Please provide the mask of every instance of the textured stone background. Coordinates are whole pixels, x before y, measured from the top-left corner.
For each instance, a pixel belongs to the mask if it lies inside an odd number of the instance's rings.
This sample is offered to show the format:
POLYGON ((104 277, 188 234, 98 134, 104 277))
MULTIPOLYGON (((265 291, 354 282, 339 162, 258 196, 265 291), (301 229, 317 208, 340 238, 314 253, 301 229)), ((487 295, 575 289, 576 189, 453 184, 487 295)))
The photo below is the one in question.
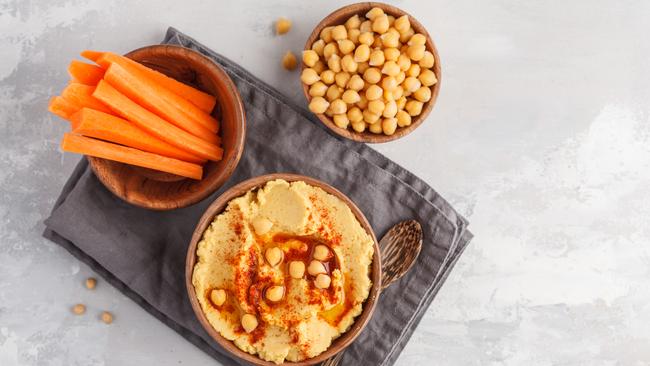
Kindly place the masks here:
MULTIPOLYGON (((417 174, 441 192, 470 219, 475 238, 401 356, 399 365, 498 365, 650 365, 650 131, 650 44, 649 1, 444 1, 396 2, 426 25, 436 41, 443 61, 443 87, 438 103, 426 124, 408 138, 376 148, 417 174)), ((321 1, 216 1, 0 0, 0 287, 0 365, 144 365, 211 364, 209 358, 102 281, 94 293, 83 289, 82 282, 91 272, 63 250, 41 238, 42 222, 79 157, 60 153, 57 144, 67 124, 45 112, 47 100, 67 83, 66 64, 84 47, 122 52, 160 41, 168 24, 175 26, 237 62, 302 104, 297 74, 279 68, 281 56, 288 49, 298 52, 315 23, 343 2, 321 1), (293 19, 294 29, 285 38, 272 35, 271 22, 280 15, 293 19), (117 320, 109 327, 97 320, 101 309, 113 310, 117 320), (75 318, 69 310, 76 301, 88 304, 88 315, 75 318)))

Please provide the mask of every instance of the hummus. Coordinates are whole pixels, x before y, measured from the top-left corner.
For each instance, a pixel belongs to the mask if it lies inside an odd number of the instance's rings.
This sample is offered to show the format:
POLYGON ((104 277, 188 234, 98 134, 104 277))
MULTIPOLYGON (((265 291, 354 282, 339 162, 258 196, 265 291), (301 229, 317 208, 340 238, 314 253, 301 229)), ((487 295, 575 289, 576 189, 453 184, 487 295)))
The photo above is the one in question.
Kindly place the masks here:
POLYGON ((369 273, 374 251, 373 240, 360 224, 345 202, 319 188, 300 181, 289 183, 283 180, 275 180, 258 189, 230 201, 225 211, 216 217, 204 234, 197 248, 198 260, 193 272, 192 282, 202 309, 213 328, 241 349, 265 360, 279 364, 285 361, 301 361, 315 356, 326 350, 335 338, 346 332, 360 313, 371 288, 369 273))

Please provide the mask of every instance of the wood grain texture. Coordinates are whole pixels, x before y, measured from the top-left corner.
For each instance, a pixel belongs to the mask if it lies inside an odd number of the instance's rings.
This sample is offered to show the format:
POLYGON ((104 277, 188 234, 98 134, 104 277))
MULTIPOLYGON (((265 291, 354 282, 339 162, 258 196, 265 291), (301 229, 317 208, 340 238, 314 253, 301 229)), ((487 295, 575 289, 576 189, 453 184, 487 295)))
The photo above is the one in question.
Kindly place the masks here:
POLYGON ((256 356, 243 351, 238 348, 230 341, 224 338, 211 326, 201 308, 192 284, 193 269, 197 260, 196 252, 197 246, 204 233, 215 217, 223 211, 231 200, 241 196, 250 190, 259 188, 267 182, 277 179, 283 179, 289 182, 302 181, 319 188, 337 197, 347 204, 359 222, 372 238, 374 243, 374 255, 371 267, 371 274, 372 286, 368 297, 364 304, 362 312, 357 318, 349 330, 334 341, 330 347, 323 353, 310 359, 299 362, 284 362, 293 366, 304 366, 317 364, 335 355, 354 341, 369 321, 375 309, 381 288, 382 271, 380 249, 372 228, 360 209, 345 195, 330 185, 310 177, 293 174, 276 173, 253 178, 233 186, 217 198, 207 209, 199 221, 191 239, 187 254, 185 271, 187 292, 193 309, 199 321, 211 337, 234 356, 256 365, 265 366, 274 366, 274 363, 262 360, 256 356))
POLYGON ((221 68, 209 59, 195 51, 184 47, 169 45, 154 45, 131 51, 126 56, 166 75, 215 96, 217 100, 217 105, 212 113, 221 123, 220 131, 224 152, 223 160, 216 162, 209 162, 204 165, 203 179, 199 181, 94 157, 88 157, 91 168, 100 181, 115 195, 132 204, 154 210, 170 210, 188 206, 200 201, 215 191, 229 178, 236 167, 243 151, 246 128, 244 108, 238 92, 233 82, 221 68))
MULTIPOLYGON (((359 133, 350 129, 343 129, 336 126, 331 118, 324 114, 315 114, 327 127, 335 133, 341 136, 358 142, 375 143, 382 143, 392 141, 408 135, 423 123, 431 111, 439 94, 442 76, 441 71, 440 57, 433 41, 425 27, 412 16, 399 8, 386 4, 378 2, 363 2, 345 6, 333 12, 327 16, 316 26, 307 40, 304 47, 305 50, 311 49, 312 44, 318 39, 322 29, 328 26, 343 24, 347 19, 356 14, 363 17, 369 10, 375 7, 379 7, 387 14, 397 17, 407 15, 412 27, 416 33, 422 33, 426 38, 426 49, 434 55, 434 66, 432 70, 435 74, 438 80, 432 89, 431 99, 423 105, 421 114, 412 118, 412 125, 405 127, 398 127, 396 131, 393 135, 376 134, 366 131, 359 133)), ((301 82, 304 94, 309 103, 311 99, 308 85, 301 82)), ((301 69, 305 68, 304 62, 301 69)))

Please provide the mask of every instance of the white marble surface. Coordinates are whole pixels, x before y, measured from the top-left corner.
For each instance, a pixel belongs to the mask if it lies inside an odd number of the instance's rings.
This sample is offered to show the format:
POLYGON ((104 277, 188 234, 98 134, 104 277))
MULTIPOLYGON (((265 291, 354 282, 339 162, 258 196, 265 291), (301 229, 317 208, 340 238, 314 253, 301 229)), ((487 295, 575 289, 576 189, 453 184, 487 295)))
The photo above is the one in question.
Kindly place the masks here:
MULTIPOLYGON (((650 2, 644 1, 406 1, 395 3, 415 15, 431 32, 441 53, 444 78, 440 98, 427 122, 408 138, 376 148, 423 178, 444 195, 470 219, 475 238, 400 357, 398 365, 500 365, 650 365, 650 85, 650 2)), ((298 52, 311 29, 322 17, 344 3, 328 1, 182 1, 163 0, 153 1, 65 0, 0 0, 0 311, 0 365, 175 365, 214 364, 210 358, 102 281, 94 292, 83 290, 82 281, 92 272, 63 250, 41 238, 42 223, 78 158, 60 153, 57 145, 66 124, 46 113, 46 100, 66 84, 66 63, 84 48, 124 51, 160 41, 168 24, 176 27, 237 62, 302 104, 297 75, 279 68, 280 56, 288 49, 298 52), (285 37, 272 36, 271 22, 280 15, 293 19, 294 29, 285 37), (103 308, 116 313, 115 323, 107 327, 96 319, 103 308), (70 306, 76 302, 85 302, 90 310, 84 318, 71 315, 70 306)))

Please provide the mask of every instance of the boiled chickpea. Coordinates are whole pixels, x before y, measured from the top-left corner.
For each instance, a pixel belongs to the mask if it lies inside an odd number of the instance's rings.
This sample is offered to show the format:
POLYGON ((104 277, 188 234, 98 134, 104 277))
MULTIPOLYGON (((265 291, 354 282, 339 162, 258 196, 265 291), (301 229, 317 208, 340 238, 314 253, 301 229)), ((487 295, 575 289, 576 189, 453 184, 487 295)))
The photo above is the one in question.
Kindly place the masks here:
POLYGON ((335 81, 336 85, 340 87, 340 88, 344 88, 350 78, 350 75, 346 72, 343 71, 338 73, 335 76, 335 81))
POLYGON ((337 73, 341 71, 341 67, 340 58, 337 54, 334 54, 328 59, 327 64, 328 68, 334 72, 337 73))
POLYGON ((348 31, 352 29, 358 29, 361 23, 361 21, 358 15, 355 14, 355 15, 351 17, 345 22, 345 26, 348 31))
POLYGON ((396 119, 398 127, 402 127, 409 126, 411 123, 411 117, 407 112, 403 110, 399 110, 396 115, 396 119))
POLYGON ((374 41, 374 37, 372 32, 364 32, 360 34, 358 40, 360 44, 364 44, 368 46, 372 45, 374 41))
POLYGON ((415 32, 414 32, 413 28, 410 28, 403 32, 400 32, 400 41, 401 43, 405 43, 413 36, 415 32))
POLYGON ((256 329, 258 325, 258 321, 254 314, 244 314, 241 319, 241 324, 246 333, 250 333, 256 329))
POLYGON ((334 27, 333 26, 330 26, 323 28, 320 33, 320 38, 324 40, 325 43, 328 43, 332 41, 333 40, 331 32, 334 27))
POLYGON ((319 56, 316 51, 312 50, 304 50, 302 56, 302 60, 305 65, 309 67, 313 67, 319 59, 319 56))
POLYGON ((396 19, 393 25, 397 31, 401 34, 403 34, 409 30, 411 26, 409 19, 407 15, 404 15, 396 19))
POLYGON ((338 51, 339 52, 337 43, 331 42, 332 43, 327 43, 324 47, 323 52, 323 56, 327 61, 333 55, 338 55, 338 51))
POLYGON ((389 136, 394 134, 396 130, 397 126, 397 122, 395 118, 384 118, 381 123, 382 129, 384 134, 389 136))
POLYGON ((406 94, 409 95, 414 92, 421 87, 421 81, 414 77, 408 77, 403 81, 402 85, 406 94))
POLYGON ((374 85, 370 85, 366 91, 365 95, 368 100, 368 101, 375 100, 381 98, 383 92, 382 88, 378 86, 373 84, 374 85))
POLYGON ((348 30, 348 39, 354 43, 355 45, 359 43, 358 39, 361 33, 362 32, 358 29, 352 29, 348 30))
POLYGON ((263 235, 270 231, 273 225, 273 222, 266 218, 265 217, 257 216, 252 221, 252 225, 254 230, 256 234, 261 235, 263 235))
POLYGON ((354 61, 354 57, 350 54, 346 54, 341 60, 341 64, 342 70, 346 72, 353 73, 357 71, 358 66, 357 62, 354 61))
POLYGON ((398 100, 399 99, 403 96, 404 92, 403 87, 400 85, 399 84, 392 92, 392 93, 394 100, 398 100))
POLYGON ((367 44, 360 44, 356 49, 354 53, 354 61, 357 62, 364 62, 368 61, 370 54, 370 50, 367 44))
POLYGON ((265 292, 265 296, 269 301, 274 302, 279 302, 284 296, 285 290, 284 286, 278 285, 268 287, 265 292))
POLYGON ((347 89, 343 94, 341 98, 346 104, 352 104, 357 103, 361 99, 357 91, 351 89, 347 89))
POLYGON ((325 289, 329 288, 331 283, 331 277, 325 274, 319 274, 316 278, 314 283, 317 288, 321 289, 325 289))
POLYGON ((365 17, 370 20, 372 21, 373 20, 377 17, 383 15, 384 15, 384 10, 378 7, 375 7, 373 8, 365 14, 365 17))
POLYGON ((390 100, 385 103, 385 106, 382 113, 382 116, 386 118, 390 118, 395 117, 396 114, 398 109, 397 106, 396 102, 394 100, 390 100))
POLYGON ((397 61, 401 53, 400 52, 397 48, 387 48, 383 50, 384 54, 385 61, 393 61, 393 62, 397 61))
POLYGON ((362 113, 363 115, 363 119, 366 123, 371 124, 375 123, 376 122, 380 119, 380 115, 379 114, 375 114, 371 112, 367 109, 364 109, 362 113))
POLYGON ((315 97, 310 100, 309 107, 310 111, 316 114, 321 114, 325 112, 328 108, 330 103, 323 98, 321 97, 315 97))
POLYGON ((422 110, 423 104, 424 103, 414 100, 408 100, 405 106, 405 110, 412 116, 416 116, 420 114, 422 110))
POLYGON ((349 119, 352 123, 359 122, 363 121, 363 115, 360 108, 355 106, 355 107, 350 108, 347 113, 348 120, 349 119))
POLYGON ((366 123, 362 121, 360 122, 355 122, 351 123, 352 129, 357 132, 359 133, 364 132, 366 127, 366 123))
POLYGON ((364 93, 360 93, 360 97, 361 99, 360 101, 356 103, 356 106, 363 110, 363 109, 367 108, 368 101, 365 95, 365 91, 364 93))
POLYGON ((407 98, 404 96, 402 96, 396 99, 396 103, 398 107, 398 110, 403 110, 407 101, 407 98))
POLYGON ((299 279, 303 277, 304 275, 305 270, 305 266, 304 262, 300 261, 293 261, 289 263, 289 273, 292 278, 299 279))
POLYGON ((383 46, 389 48, 394 48, 398 47, 399 43, 399 33, 390 31, 388 31, 380 36, 382 43, 383 46))
POLYGON ((319 74, 320 74, 324 71, 326 66, 324 62, 320 60, 318 60, 312 68, 319 74))
POLYGON ((347 111, 347 106, 345 102, 343 100, 339 99, 335 99, 330 103, 329 110, 334 114, 339 114, 346 113, 347 111))
MULTIPOLYGON (((410 77, 415 77, 419 76, 421 68, 420 67, 418 64, 411 64, 411 65, 406 72, 406 75, 410 77)), ((410 58, 409 61, 410 63, 410 58)))
POLYGON ((324 261, 330 258, 331 254, 331 253, 328 247, 324 245, 316 245, 314 248, 313 252, 313 256, 316 260, 323 261, 324 261))
POLYGON ((410 45, 407 50, 406 54, 408 55, 411 60, 415 61, 419 61, 424 57, 424 53, 426 49, 424 45, 410 45))
POLYGON ((422 86, 417 90, 413 93, 413 97, 417 100, 421 102, 428 102, 431 98, 431 90, 430 88, 426 86, 422 86))
POLYGON ((314 69, 310 68, 307 68, 302 71, 301 77, 301 81, 307 85, 311 85, 320 80, 320 78, 318 74, 314 69))
POLYGON ((375 134, 379 134, 383 133, 382 124, 382 122, 380 121, 376 121, 378 122, 373 123, 368 126, 368 130, 373 133, 375 134))
POLYGON ((267 260, 268 264, 272 266, 273 267, 277 266, 282 261, 284 254, 282 250, 280 248, 276 247, 270 247, 272 248, 268 248, 265 252, 265 259, 267 260))
POLYGON ((363 79, 367 82, 371 84, 374 84, 378 83, 381 79, 381 73, 379 69, 373 67, 369 67, 363 74, 363 79))
POLYGON ((312 44, 311 50, 312 50, 318 54, 318 56, 323 56, 323 52, 325 45, 325 41, 321 39, 319 39, 312 44))
POLYGON ((430 68, 434 66, 435 59, 434 58, 433 54, 429 51, 425 51, 423 56, 420 60, 418 64, 423 68, 430 68))
POLYGON ((342 40, 338 40, 337 43, 338 47, 340 51, 343 55, 347 55, 355 50, 355 46, 354 42, 348 39, 344 39, 342 40))
POLYGON ((349 124, 349 120, 346 114, 337 114, 333 116, 333 120, 335 125, 340 128, 345 129, 347 128, 349 124))
POLYGON ((397 87, 398 83, 395 77, 389 76, 382 78, 381 86, 385 92, 386 90, 391 91, 397 87))
POLYGON ((391 76, 397 76, 398 73, 399 75, 400 70, 399 66, 394 62, 396 61, 389 61, 385 62, 382 69, 382 73, 391 76))
POLYGON ((383 64, 385 60, 385 57, 383 51, 379 50, 374 50, 370 53, 369 60, 369 65, 374 66, 379 66, 383 64))
POLYGON ((372 30, 372 23, 370 20, 366 20, 362 22, 359 28, 359 29, 362 33, 367 32, 371 32, 372 30))
POLYGON ((412 64, 410 59, 407 55, 403 54, 400 53, 400 54, 397 60, 397 65, 401 68, 399 69, 406 72, 410 68, 412 64))
POLYGON ((334 40, 342 40, 347 38, 347 30, 344 25, 336 25, 331 31, 331 35, 334 40))
POLYGON ((362 78, 357 74, 353 74, 355 75, 352 75, 346 86, 347 88, 358 92, 360 90, 364 87, 364 82, 362 78))
POLYGON ((334 71, 330 70, 324 70, 320 75, 321 81, 326 84, 329 85, 335 82, 335 75, 334 71))
POLYGON ((326 269, 322 262, 321 262, 317 260, 312 260, 309 265, 307 269, 307 271, 310 275, 315 276, 322 273, 326 273, 326 269))
POLYGON ((374 114, 378 115, 382 114, 385 107, 385 105, 383 101, 379 99, 375 99, 377 100, 372 100, 368 102, 368 106, 367 110, 374 114))
POLYGON ((405 72, 401 71, 394 77, 396 78, 397 84, 401 84, 405 79, 406 77, 405 72))
POLYGON ((407 44, 410 46, 417 45, 425 45, 426 43, 426 38, 423 34, 417 33, 410 38, 407 44))
POLYGON ((276 22, 276 32, 279 36, 280 35, 287 33, 291 29, 292 23, 289 19, 283 18, 279 18, 276 22))
POLYGON ((328 86, 321 81, 318 81, 310 86, 309 91, 309 95, 313 97, 323 97, 325 94, 327 90, 328 86))
POLYGON ((372 20, 372 30, 377 33, 382 34, 386 32, 390 26, 388 18, 388 16, 384 14, 376 17, 372 20))
POLYGON ((293 70, 296 68, 297 64, 297 60, 295 55, 290 51, 289 51, 283 56, 282 63, 283 67, 287 70, 293 70))
POLYGON ((220 306, 224 304, 227 298, 227 293, 222 289, 213 289, 210 293, 210 299, 212 303, 216 306, 220 306))
POLYGON ((437 81, 436 74, 432 71, 427 69, 421 72, 418 78, 422 84, 422 85, 429 86, 434 85, 437 81))

